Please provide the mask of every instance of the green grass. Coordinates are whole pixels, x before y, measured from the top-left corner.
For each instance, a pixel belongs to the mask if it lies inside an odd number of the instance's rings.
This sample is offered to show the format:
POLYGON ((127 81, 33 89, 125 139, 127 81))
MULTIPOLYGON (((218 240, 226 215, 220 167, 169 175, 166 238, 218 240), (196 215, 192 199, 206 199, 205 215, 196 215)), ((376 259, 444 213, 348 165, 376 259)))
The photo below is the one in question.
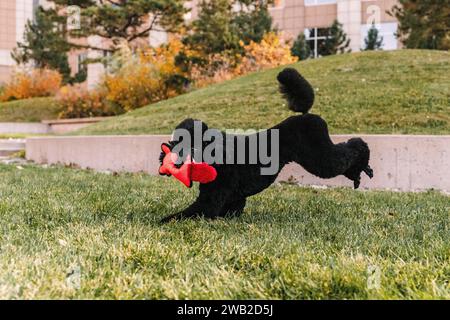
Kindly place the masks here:
MULTIPOLYGON (((341 55, 301 62, 294 65, 316 88, 316 104, 311 111, 322 116, 328 123, 332 133, 355 133, 450 134, 450 52, 415 50, 404 50, 392 52, 371 52, 341 55)), ((95 124, 79 131, 74 134, 147 134, 170 133, 177 124, 186 117, 193 117, 207 122, 209 126, 222 129, 229 128, 248 128, 259 129, 269 127, 291 115, 277 91, 276 75, 282 68, 257 73, 195 91, 181 96, 139 109, 111 120, 95 124)))
POLYGON ((61 110, 61 108, 53 98, 45 97, 43 98, 34 98, 0 103, 0 122, 39 122, 42 120, 49 120, 56 119, 61 110))
POLYGON ((25 139, 28 137, 37 137, 46 136, 50 136, 53 134, 35 134, 17 133, 0 133, 0 139, 25 139))
POLYGON ((136 174, 109 175, 73 169, 26 167, 0 165, 0 298, 198 298, 351 299, 378 298, 382 299, 405 298, 409 299, 450 298, 450 197, 432 191, 424 193, 361 192, 343 188, 319 190, 288 185, 274 186, 249 200, 243 216, 237 219, 212 221, 200 220, 180 222, 161 226, 157 222, 160 218, 183 208, 193 200, 196 190, 188 190, 172 179, 136 174), (367 289, 367 269, 371 265, 381 269, 381 286, 377 289, 367 289), (77 289, 67 284, 66 275, 78 267, 81 273, 81 286, 77 289))

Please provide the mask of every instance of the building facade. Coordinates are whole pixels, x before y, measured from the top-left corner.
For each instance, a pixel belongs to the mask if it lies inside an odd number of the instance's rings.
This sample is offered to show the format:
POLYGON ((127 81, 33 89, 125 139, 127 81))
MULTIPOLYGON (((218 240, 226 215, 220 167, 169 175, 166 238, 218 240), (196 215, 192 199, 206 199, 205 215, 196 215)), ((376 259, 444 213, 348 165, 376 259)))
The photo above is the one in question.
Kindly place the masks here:
POLYGON ((26 23, 28 20, 33 19, 33 11, 38 2, 37 0, 0 0, 0 82, 4 82, 8 79, 15 64, 14 60, 11 57, 11 52, 16 46, 17 42, 22 41, 26 23))
MULTIPOLYGON (((359 51, 363 46, 368 31, 374 22, 383 37, 383 50, 395 50, 401 46, 395 35, 397 28, 397 20, 385 13, 397 4, 397 0, 275 0, 274 4, 270 9, 270 13, 273 19, 274 26, 285 33, 289 37, 296 38, 301 32, 305 35, 314 55, 317 56, 317 47, 324 38, 326 31, 336 19, 343 24, 344 29, 351 41, 350 46, 353 52, 359 51)), ((47 5, 45 0, 0 0, 0 83, 8 80, 16 62, 11 57, 11 52, 18 42, 23 40, 23 35, 27 21, 33 19, 33 12, 40 5, 47 5)), ((94 87, 104 72, 104 66, 100 63, 90 64, 86 67, 83 63, 87 58, 95 58, 102 57, 106 52, 79 50, 71 52, 69 56, 69 61, 74 75, 82 68, 87 68, 88 77, 87 82, 88 87, 94 87)), ((150 32, 148 43, 155 46, 165 42, 169 37, 165 32, 150 32)), ((192 10, 184 18, 189 21, 197 18, 199 0, 192 0, 185 4, 192 10)), ((80 41, 102 47, 105 42, 96 37, 91 37, 80 41)))
POLYGON ((360 51, 364 44, 364 40, 373 22, 383 37, 383 50, 394 50, 399 48, 400 44, 395 35, 397 28, 397 20, 386 13, 399 1, 395 0, 276 0, 270 11, 275 25, 278 29, 283 31, 293 38, 297 37, 299 33, 304 33, 313 51, 317 57, 317 46, 318 42, 323 41, 326 31, 333 23, 336 20, 343 24, 343 28, 351 42, 350 47, 353 52, 360 51))

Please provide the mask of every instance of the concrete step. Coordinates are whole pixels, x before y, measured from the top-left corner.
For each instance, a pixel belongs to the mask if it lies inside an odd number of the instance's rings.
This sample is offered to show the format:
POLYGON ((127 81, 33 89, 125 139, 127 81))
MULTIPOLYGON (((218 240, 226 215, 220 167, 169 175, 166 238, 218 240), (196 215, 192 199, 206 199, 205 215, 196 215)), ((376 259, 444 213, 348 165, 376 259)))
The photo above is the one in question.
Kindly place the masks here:
POLYGON ((20 151, 25 150, 25 145, 26 147, 25 140, 23 139, 0 139, 0 157, 3 157, 11 155, 20 151))

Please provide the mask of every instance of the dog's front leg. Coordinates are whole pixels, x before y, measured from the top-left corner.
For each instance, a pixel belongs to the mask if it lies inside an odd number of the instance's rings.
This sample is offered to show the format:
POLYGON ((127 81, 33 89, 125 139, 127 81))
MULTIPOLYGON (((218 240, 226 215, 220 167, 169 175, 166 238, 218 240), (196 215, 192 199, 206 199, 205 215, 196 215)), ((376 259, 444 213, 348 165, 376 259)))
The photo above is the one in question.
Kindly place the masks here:
POLYGON ((167 223, 171 221, 175 221, 194 217, 199 215, 201 206, 198 200, 198 198, 195 202, 185 209, 180 212, 177 213, 166 217, 161 220, 161 223, 167 223))
POLYGON ((223 212, 223 208, 226 202, 228 192, 223 190, 219 190, 209 189, 203 191, 201 187, 199 196, 194 203, 187 208, 180 212, 162 219, 161 222, 166 223, 171 221, 203 216, 207 218, 215 218, 221 216, 223 212))

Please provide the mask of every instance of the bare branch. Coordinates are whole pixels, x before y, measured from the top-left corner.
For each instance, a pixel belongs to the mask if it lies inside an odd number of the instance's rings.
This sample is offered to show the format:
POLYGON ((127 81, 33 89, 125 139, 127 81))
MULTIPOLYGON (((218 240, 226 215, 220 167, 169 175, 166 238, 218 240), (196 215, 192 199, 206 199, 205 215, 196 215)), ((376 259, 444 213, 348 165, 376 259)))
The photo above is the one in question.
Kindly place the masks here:
POLYGON ((154 30, 154 26, 159 17, 159 14, 156 14, 154 15, 149 27, 138 33, 133 35, 126 40, 129 42, 130 42, 136 39, 144 36, 152 30, 154 30))

